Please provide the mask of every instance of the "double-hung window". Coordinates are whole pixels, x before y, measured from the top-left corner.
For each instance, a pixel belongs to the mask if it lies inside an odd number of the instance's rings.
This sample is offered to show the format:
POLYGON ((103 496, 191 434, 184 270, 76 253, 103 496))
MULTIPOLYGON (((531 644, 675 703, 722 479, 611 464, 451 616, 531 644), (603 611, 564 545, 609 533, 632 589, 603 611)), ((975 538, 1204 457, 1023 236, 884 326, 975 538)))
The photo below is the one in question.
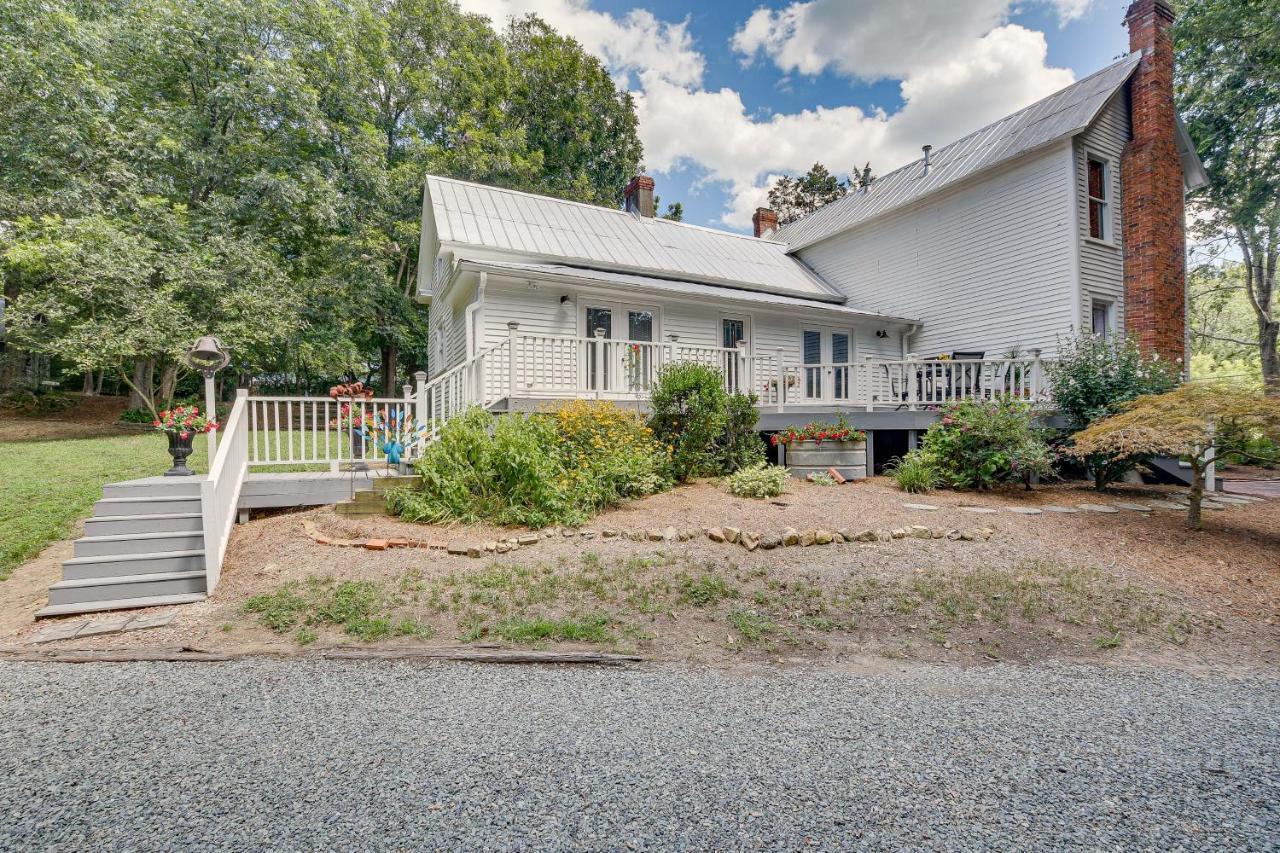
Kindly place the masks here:
POLYGON ((1089 237, 1103 241, 1110 241, 1112 237, 1111 232, 1109 187, 1109 165, 1104 161, 1091 157, 1087 158, 1087 177, 1089 237))

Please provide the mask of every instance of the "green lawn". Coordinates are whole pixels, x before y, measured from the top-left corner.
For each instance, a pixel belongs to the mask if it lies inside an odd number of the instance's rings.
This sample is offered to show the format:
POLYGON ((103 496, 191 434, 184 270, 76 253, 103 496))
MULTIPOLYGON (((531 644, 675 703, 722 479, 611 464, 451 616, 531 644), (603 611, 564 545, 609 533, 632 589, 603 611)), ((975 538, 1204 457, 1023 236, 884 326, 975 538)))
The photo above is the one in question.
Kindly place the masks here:
MULTIPOLYGON (((68 537, 76 520, 88 516, 106 483, 160 474, 171 465, 164 437, 151 433, 90 439, 80 439, 40 442, 13 442, 0 444, 0 581, 6 579, 16 567, 35 555, 50 542, 68 537)), ((208 470, 204 436, 199 436, 189 463, 198 473, 208 470)))

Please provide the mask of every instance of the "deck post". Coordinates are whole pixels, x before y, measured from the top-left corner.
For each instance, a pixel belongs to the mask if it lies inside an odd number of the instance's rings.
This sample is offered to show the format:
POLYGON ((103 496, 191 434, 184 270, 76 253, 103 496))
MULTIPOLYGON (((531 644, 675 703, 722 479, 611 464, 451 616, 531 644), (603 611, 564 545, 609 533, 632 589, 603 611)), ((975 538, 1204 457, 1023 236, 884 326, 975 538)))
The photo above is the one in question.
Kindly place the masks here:
POLYGON ((606 383, 607 368, 604 353, 605 330, 601 328, 596 328, 593 333, 594 338, 592 345, 594 349, 595 371, 595 399, 601 399, 603 387, 606 383))
POLYGON ((516 358, 519 323, 515 321, 508 321, 507 326, 509 331, 508 364, 508 395, 509 407, 516 397, 517 385, 517 371, 516 358))
POLYGON ((906 372, 904 379, 907 386, 908 398, 908 408, 913 411, 918 408, 917 404, 918 390, 918 356, 914 353, 909 353, 907 357, 906 372))
POLYGON ((874 395, 872 390, 873 370, 872 356, 864 355, 863 357, 864 367, 863 371, 864 375, 863 390, 865 394, 865 411, 872 412, 874 395))
POLYGON ((784 410, 785 398, 785 371, 783 359, 784 348, 778 345, 775 349, 776 365, 775 363, 776 389, 776 402, 777 412, 781 414, 784 410))
POLYGON ((1030 350, 1033 360, 1031 372, 1031 396, 1033 400, 1038 398, 1042 389, 1042 368, 1041 349, 1036 348, 1030 350))
POLYGON ((741 393, 747 376, 748 364, 748 357, 747 350, 749 342, 745 339, 741 339, 736 343, 737 351, 735 354, 736 363, 735 368, 734 386, 732 390, 735 393, 741 393))
MULTIPOLYGON (((428 375, 425 371, 418 371, 414 373, 415 387, 415 409, 414 418, 420 424, 427 424, 431 418, 428 409, 429 404, 426 386, 428 375)), ((406 391, 410 390, 406 385, 406 391)))

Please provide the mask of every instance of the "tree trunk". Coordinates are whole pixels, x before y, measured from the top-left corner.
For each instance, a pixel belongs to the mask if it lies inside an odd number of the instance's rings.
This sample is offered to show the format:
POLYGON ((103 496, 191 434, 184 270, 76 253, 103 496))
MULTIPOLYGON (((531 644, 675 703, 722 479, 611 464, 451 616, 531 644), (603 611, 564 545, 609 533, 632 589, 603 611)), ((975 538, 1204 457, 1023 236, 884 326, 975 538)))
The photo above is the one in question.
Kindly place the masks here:
POLYGON ((151 407, 153 394, 154 359, 139 359, 134 362, 132 385, 129 397, 129 408, 146 408, 151 407))
POLYGON ((95 384, 95 389, 94 394, 100 396, 103 392, 103 385, 105 380, 106 370, 102 369, 98 371, 95 384))
POLYGON ((1190 461, 1193 472, 1193 477, 1189 497, 1190 506, 1188 510, 1188 526, 1194 530, 1202 530, 1202 502, 1205 485, 1205 476, 1206 462, 1199 456, 1191 456, 1190 461))
POLYGON ((171 407, 176 386, 178 368, 177 364, 168 364, 163 369, 156 400, 165 408, 171 407))
POLYGON ((82 395, 86 397, 95 396, 95 378, 93 370, 88 370, 83 372, 82 391, 82 395))
POLYGON ((388 345, 381 348, 383 397, 396 397, 396 372, 398 354, 396 345, 388 345))
POLYGON ((1278 336, 1280 336, 1280 321, 1268 321, 1259 315, 1258 319, 1261 372, 1267 395, 1280 395, 1280 349, 1278 343, 1278 336))

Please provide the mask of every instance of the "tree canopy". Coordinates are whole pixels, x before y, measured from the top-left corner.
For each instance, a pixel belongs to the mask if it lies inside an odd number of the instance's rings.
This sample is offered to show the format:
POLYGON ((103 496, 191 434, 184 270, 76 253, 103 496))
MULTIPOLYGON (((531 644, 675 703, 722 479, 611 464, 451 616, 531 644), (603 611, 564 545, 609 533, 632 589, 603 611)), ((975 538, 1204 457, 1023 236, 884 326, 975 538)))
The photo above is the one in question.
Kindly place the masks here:
POLYGON ((861 170, 853 170, 851 178, 840 180, 820 163, 815 163, 805 174, 798 176, 783 175, 770 189, 768 195, 769 205, 777 214, 780 225, 788 224, 827 204, 843 197, 853 188, 869 185, 873 178, 869 163, 861 170))
POLYGON ((1276 350, 1280 327, 1280 308, 1275 295, 1277 258, 1280 254, 1280 31, 1275 4, 1256 0, 1199 0, 1181 3, 1175 33, 1177 102, 1210 179, 1191 199, 1193 211, 1198 214, 1196 230, 1202 238, 1230 241, 1243 257, 1242 275, 1239 284, 1253 313, 1262 376, 1271 393, 1280 394, 1280 351, 1276 350))
POLYGON ((301 390, 343 378, 381 378, 386 390, 394 390, 398 366, 410 371, 426 364, 426 310, 413 302, 423 179, 431 172, 589 202, 618 205, 626 181, 640 170, 641 151, 631 96, 614 84, 601 62, 535 16, 513 19, 502 32, 446 0, 142 0, 13 0, 0 7, 0 268, 7 300, 8 343, 52 355, 67 370, 106 371, 137 388, 149 405, 170 396, 181 373, 180 350, 199 334, 217 334, 230 346, 238 374, 301 390))

